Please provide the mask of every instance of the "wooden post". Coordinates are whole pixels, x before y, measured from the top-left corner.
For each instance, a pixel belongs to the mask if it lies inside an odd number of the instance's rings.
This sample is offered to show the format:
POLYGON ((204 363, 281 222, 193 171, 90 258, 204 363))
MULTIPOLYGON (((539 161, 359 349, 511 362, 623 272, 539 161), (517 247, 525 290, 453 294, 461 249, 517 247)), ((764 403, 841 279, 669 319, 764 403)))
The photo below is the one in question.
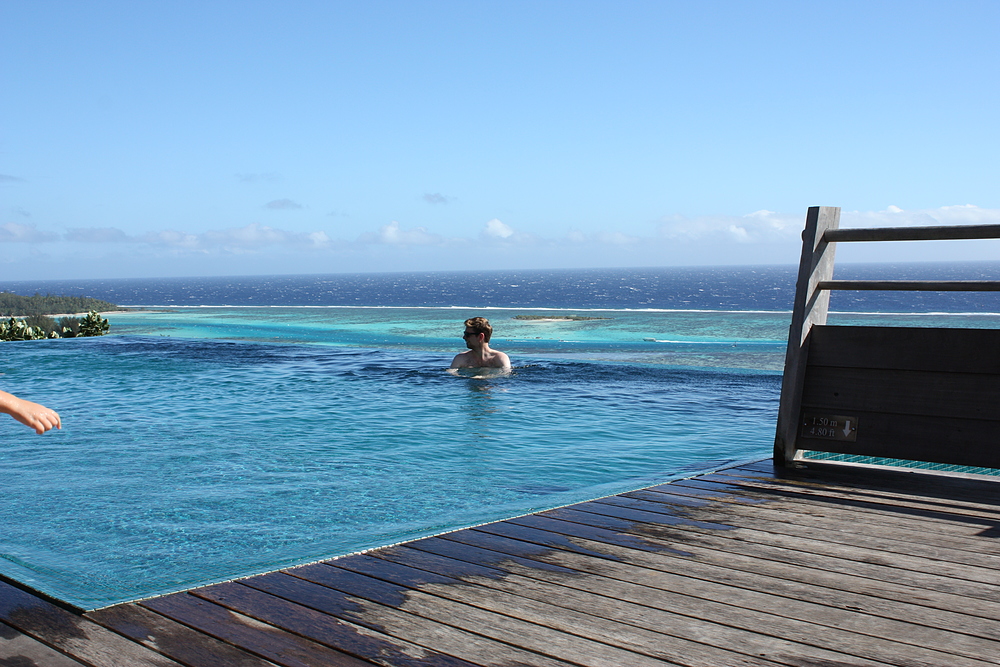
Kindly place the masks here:
POLYGON ((801 398, 808 351, 808 337, 812 326, 826 323, 829 301, 829 291, 818 289, 818 284, 833 277, 835 245, 829 244, 824 238, 825 231, 839 228, 840 207, 809 207, 807 214, 805 228, 802 234, 803 242, 782 383, 774 449, 774 464, 781 466, 789 465, 796 455, 801 405, 801 398))

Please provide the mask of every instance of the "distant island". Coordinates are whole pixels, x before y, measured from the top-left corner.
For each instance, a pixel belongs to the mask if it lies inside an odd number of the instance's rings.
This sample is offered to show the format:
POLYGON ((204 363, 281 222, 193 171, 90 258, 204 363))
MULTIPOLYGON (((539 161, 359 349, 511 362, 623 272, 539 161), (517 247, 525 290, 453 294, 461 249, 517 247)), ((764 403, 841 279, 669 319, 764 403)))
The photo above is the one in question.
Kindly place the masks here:
POLYGON ((548 321, 553 320, 576 321, 599 320, 608 320, 614 318, 604 317, 589 316, 567 315, 516 315, 511 319, 520 320, 525 320, 548 321))
POLYGON ((104 301, 88 297, 61 296, 45 295, 24 296, 6 292, 0 292, 0 317, 27 317, 41 315, 88 313, 93 311, 104 312, 121 310, 120 306, 104 301))

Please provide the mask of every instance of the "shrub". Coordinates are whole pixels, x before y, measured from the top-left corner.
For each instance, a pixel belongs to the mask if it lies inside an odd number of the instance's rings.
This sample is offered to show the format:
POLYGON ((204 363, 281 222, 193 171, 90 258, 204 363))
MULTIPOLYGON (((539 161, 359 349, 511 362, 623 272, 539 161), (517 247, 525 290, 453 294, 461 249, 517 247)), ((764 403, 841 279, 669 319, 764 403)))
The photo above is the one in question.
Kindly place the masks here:
POLYGON ((44 316, 32 316, 26 319, 19 319, 12 317, 6 321, 0 321, 0 341, 11 341, 34 340, 49 338, 84 336, 99 336, 107 334, 110 328, 108 320, 100 317, 99 313, 93 311, 83 318, 67 317, 59 319, 58 325, 52 318, 44 316))
POLYGON ((39 329, 48 337, 59 337, 51 335, 61 331, 54 319, 46 315, 32 315, 24 318, 25 323, 29 326, 35 327, 39 329))
POLYGON ((79 335, 81 320, 79 317, 67 316, 59 319, 57 325, 57 330, 63 338, 71 338, 79 335))
POLYGON ((45 333, 40 329, 34 326, 30 326, 23 320, 19 320, 12 317, 8 321, 0 322, 0 340, 5 341, 12 341, 35 340, 46 338, 45 333))
POLYGON ((99 312, 92 311, 80 321, 78 336, 99 336, 107 334, 110 328, 108 320, 100 317, 99 312))

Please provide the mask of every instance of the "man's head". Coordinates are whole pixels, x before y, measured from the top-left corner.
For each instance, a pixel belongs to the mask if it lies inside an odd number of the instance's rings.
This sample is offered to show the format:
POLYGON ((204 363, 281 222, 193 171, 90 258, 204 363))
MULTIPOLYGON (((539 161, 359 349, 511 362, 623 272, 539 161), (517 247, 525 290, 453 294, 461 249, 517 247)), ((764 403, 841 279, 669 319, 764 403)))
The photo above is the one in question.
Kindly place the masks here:
POLYGON ((475 317, 466 320, 464 324, 465 326, 465 337, 467 341, 470 336, 474 336, 480 334, 484 335, 483 341, 489 343, 492 333, 492 328, 488 320, 482 317, 475 317))

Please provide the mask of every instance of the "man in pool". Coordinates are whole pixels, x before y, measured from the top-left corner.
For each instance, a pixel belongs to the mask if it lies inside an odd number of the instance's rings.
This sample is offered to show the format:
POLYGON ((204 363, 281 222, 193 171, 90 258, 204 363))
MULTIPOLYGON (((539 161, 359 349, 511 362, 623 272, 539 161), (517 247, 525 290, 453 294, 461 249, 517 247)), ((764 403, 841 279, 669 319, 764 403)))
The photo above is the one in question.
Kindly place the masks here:
POLYGON ((489 343, 492 333, 492 328, 488 320, 482 317, 474 317, 465 321, 465 330, 463 336, 465 343, 469 350, 456 355, 451 364, 450 369, 469 368, 497 368, 508 371, 512 368, 509 357, 504 353, 490 348, 489 343))

